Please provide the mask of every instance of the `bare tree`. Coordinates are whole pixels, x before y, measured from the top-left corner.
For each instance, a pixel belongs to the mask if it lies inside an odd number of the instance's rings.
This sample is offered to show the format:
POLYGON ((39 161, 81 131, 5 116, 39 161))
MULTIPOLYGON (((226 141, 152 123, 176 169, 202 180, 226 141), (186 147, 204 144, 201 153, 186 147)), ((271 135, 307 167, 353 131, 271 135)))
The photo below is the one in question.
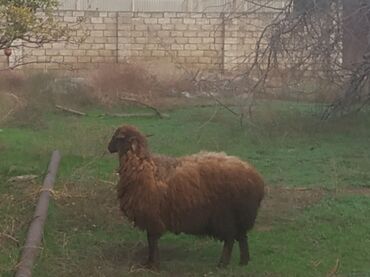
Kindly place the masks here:
POLYGON ((343 53, 344 57, 343 63, 343 67, 349 71, 349 77, 344 80, 343 84, 343 94, 334 101, 323 113, 322 118, 325 119, 333 115, 341 115, 359 111, 365 106, 370 103, 370 88, 369 84, 370 68, 370 5, 369 1, 364 0, 360 0, 355 3, 347 1, 343 1, 343 16, 342 20, 344 45, 343 53), (346 44, 346 39, 349 40, 346 44))
MULTIPOLYGON (((370 103, 369 78, 369 71, 370 51, 369 47, 370 13, 370 1, 366 0, 288 0, 283 7, 279 8, 273 5, 273 1, 264 0, 246 0, 241 4, 253 4, 255 10, 264 9, 274 10, 274 15, 270 22, 262 29, 253 52, 244 59, 241 65, 242 71, 241 75, 243 79, 253 80, 252 84, 243 88, 243 93, 249 101, 244 103, 244 108, 241 112, 241 122, 246 115, 251 116, 254 102, 257 94, 270 86, 290 87, 305 93, 310 82, 321 85, 319 89, 337 91, 334 101, 329 104, 322 115, 322 119, 358 111, 365 105, 370 103), (352 40, 348 39, 348 34, 352 35, 357 31, 361 38, 366 38, 362 49, 358 49, 351 54, 347 49, 351 47, 352 40), (356 30, 359 24, 353 24, 354 18, 361 21, 360 30, 356 30)), ((237 13, 231 13, 229 18, 243 17, 252 11, 242 11, 237 13)))

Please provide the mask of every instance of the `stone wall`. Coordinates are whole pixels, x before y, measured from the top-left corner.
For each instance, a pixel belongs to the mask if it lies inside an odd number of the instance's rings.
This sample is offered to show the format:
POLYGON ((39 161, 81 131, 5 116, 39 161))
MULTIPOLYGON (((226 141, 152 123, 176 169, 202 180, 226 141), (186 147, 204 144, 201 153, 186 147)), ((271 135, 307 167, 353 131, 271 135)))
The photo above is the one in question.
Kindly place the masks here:
POLYGON ((112 12, 78 11, 59 11, 55 14, 60 20, 62 24, 76 24, 79 20, 83 20, 81 26, 73 33, 73 37, 77 40, 87 35, 86 41, 79 44, 60 42, 47 44, 40 48, 30 48, 24 47, 15 51, 13 62, 17 56, 25 56, 25 62, 30 63, 27 67, 57 69, 72 66, 76 68, 90 68, 102 63, 120 63, 126 61, 151 61, 156 60, 180 64, 186 67, 217 71, 228 71, 233 69, 249 54, 254 50, 255 44, 263 28, 272 18, 275 14, 264 12, 237 16, 230 20, 227 14, 217 13, 190 13, 168 12, 112 12))

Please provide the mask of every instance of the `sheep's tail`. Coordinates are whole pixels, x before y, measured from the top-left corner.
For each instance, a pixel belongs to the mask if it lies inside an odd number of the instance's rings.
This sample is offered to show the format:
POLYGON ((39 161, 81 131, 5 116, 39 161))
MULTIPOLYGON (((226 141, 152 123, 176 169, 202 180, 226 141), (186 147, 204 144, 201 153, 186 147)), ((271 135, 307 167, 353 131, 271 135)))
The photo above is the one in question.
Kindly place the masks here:
POLYGON ((263 185, 263 189, 261 194, 260 195, 258 203, 258 207, 260 207, 261 204, 263 199, 265 198, 267 192, 266 191, 265 187, 263 185))

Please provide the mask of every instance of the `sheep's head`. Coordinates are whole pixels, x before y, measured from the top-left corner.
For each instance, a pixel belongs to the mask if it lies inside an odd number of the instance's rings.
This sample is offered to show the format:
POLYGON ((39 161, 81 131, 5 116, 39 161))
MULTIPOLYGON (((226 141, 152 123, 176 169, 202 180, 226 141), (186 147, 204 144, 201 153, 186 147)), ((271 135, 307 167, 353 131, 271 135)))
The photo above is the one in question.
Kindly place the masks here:
POLYGON ((145 156, 148 154, 146 137, 142 134, 134 126, 125 125, 120 127, 115 131, 111 140, 108 145, 108 149, 110 153, 114 153, 118 152, 120 156, 121 155, 125 155, 130 150, 134 153, 140 156, 145 156))

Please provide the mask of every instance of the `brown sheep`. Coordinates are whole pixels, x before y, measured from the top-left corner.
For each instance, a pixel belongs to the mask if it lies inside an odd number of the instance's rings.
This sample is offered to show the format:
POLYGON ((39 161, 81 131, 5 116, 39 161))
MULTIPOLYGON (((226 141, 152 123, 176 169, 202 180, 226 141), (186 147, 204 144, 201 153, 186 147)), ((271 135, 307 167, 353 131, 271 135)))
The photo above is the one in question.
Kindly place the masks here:
POLYGON ((235 240, 239 241, 240 253, 240 265, 246 265, 250 259, 247 238, 247 232, 253 227, 259 207, 264 195, 264 182, 259 173, 249 164, 233 156, 228 156, 223 153, 215 153, 203 152, 193 155, 177 158, 156 155, 152 155, 149 150, 146 137, 134 127, 125 125, 116 130, 109 144, 108 148, 111 153, 118 152, 119 160, 119 171, 120 179, 117 186, 117 191, 121 209, 126 217, 137 227, 147 232, 149 253, 146 267, 159 269, 159 259, 158 240, 167 230, 176 234, 182 233, 209 236, 224 242, 222 254, 218 266, 225 266, 229 263, 233 246, 235 240))

